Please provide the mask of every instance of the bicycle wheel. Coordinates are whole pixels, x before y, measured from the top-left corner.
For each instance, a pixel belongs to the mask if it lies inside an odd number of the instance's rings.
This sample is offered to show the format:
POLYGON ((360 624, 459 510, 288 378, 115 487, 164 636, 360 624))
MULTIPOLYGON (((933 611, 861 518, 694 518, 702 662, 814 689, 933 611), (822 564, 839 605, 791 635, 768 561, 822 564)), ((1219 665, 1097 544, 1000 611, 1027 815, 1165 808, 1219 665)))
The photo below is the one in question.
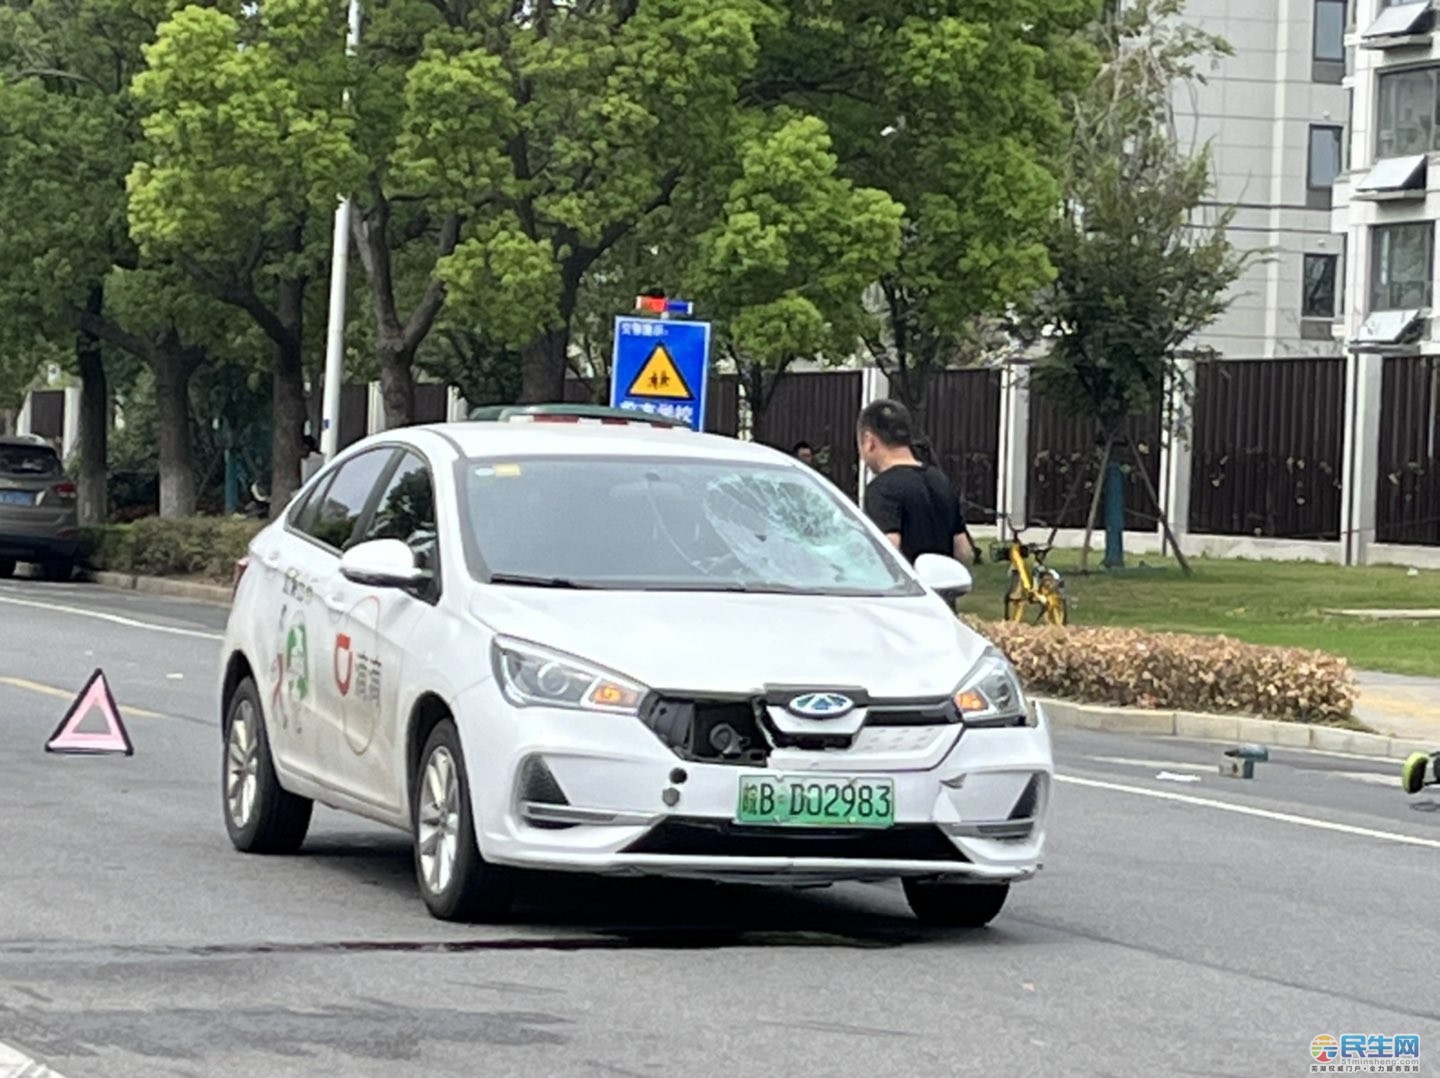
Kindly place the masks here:
POLYGON ((1039 592, 1043 604, 1037 621, 1060 626, 1068 624, 1068 601, 1063 592, 1063 585, 1054 571, 1046 571, 1039 581, 1039 592))

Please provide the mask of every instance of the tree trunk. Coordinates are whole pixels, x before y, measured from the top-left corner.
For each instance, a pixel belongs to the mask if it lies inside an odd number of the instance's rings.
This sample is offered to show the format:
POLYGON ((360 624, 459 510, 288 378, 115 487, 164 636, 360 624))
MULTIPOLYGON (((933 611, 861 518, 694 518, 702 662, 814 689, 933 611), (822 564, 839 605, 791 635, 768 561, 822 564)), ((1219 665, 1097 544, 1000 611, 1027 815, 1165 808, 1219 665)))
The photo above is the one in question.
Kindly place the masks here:
POLYGON ((579 282, 584 267, 568 273, 563 279, 558 311, 559 325, 545 330, 526 347, 522 355, 522 387, 518 403, 525 404, 559 402, 564 400, 571 325, 578 298, 579 282))
POLYGON ((307 416, 303 354, 303 304, 305 285, 303 279, 291 278, 280 282, 277 298, 276 314, 286 330, 285 339, 277 343, 275 350, 272 403, 272 464, 270 498, 270 511, 272 519, 282 511, 299 487, 300 481, 304 426, 307 416))
POLYGON ((1114 442, 1113 435, 1107 432, 1104 443, 1104 447, 1100 454, 1099 467, 1093 495, 1089 507, 1080 560, 1080 573, 1088 572, 1090 544, 1101 498, 1105 488, 1105 475, 1110 459, 1114 442))
MULTIPOLYGON (((108 437, 110 414, 110 399, 100 340, 91 334, 81 333, 77 337, 76 354, 78 370, 82 381, 79 424, 80 473, 79 478, 78 517, 82 525, 102 524, 108 519, 109 509, 108 485, 108 437)), ((97 285, 91 288, 86 309, 97 317, 103 312, 104 300, 103 288, 97 285)))
POLYGON ((522 387, 518 403, 525 404, 558 402, 564 399, 569 334, 568 321, 565 327, 545 331, 527 346, 522 355, 522 387))
POLYGON ((161 518, 178 518, 194 515, 196 508, 194 470, 191 440, 191 415, 189 388, 193 368, 178 339, 172 334, 158 342, 150 358, 154 373, 158 431, 160 514, 161 518))
POLYGON ((402 339, 382 339, 377 347, 385 430, 412 425, 415 421, 415 397, 413 371, 414 351, 406 349, 402 339))

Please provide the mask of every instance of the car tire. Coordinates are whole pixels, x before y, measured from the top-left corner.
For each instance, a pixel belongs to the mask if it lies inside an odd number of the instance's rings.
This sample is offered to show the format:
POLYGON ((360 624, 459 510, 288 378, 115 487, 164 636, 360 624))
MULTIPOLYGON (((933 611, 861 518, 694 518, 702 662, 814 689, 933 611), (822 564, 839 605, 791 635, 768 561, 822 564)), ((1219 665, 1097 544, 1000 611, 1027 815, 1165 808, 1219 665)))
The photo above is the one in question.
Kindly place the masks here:
POLYGON ((222 776, 222 805, 226 826, 233 845, 242 852, 258 854, 288 854, 296 852, 304 842, 313 813, 313 802, 284 790, 276 776, 258 690, 252 678, 245 678, 237 687, 226 714, 222 776))
POLYGON ((41 563, 42 576, 47 582, 66 583, 72 580, 74 573, 74 562, 70 559, 49 559, 41 563))
POLYGON ((444 921, 493 922, 505 919, 514 900, 514 873, 486 862, 478 849, 466 765, 454 721, 445 718, 433 728, 422 750, 412 782, 411 803, 415 871, 421 895, 432 916, 444 921))
POLYGON ((17 565, 16 561, 12 559, 0 559, 0 579, 7 579, 13 577, 15 573, 17 565))
POLYGON ((904 893, 912 911, 918 920, 927 925, 938 927, 979 928, 989 924, 1000 912, 1008 898, 1009 884, 961 884, 912 879, 905 879, 903 883, 904 893))

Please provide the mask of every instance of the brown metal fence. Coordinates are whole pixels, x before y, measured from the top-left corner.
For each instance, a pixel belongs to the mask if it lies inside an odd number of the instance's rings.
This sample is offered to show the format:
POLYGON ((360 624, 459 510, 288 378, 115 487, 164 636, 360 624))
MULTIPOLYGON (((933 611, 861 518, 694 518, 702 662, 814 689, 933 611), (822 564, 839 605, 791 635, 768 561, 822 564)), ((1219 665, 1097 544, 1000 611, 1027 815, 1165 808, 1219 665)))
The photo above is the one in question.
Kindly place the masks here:
POLYGON ((414 415, 416 424, 424 424, 444 422, 448 420, 449 386, 442 383, 417 383, 414 388, 414 415))
POLYGON ((947 370, 934 373, 928 380, 923 408, 926 431, 930 437, 938 466, 947 474, 962 500, 968 522, 992 524, 996 518, 1001 399, 1001 372, 991 370, 947 370))
POLYGON ((778 380, 762 425, 763 437, 756 440, 788 452, 795 444, 803 440, 811 444, 823 462, 821 469, 841 490, 854 497, 858 489, 859 461, 855 430, 861 404, 862 376, 858 370, 787 373, 778 380))
MULTIPOLYGON (((1100 424, 1092 418, 1074 415, 1039 393, 1031 392, 1028 447, 1030 466, 1027 488, 1027 521, 1049 527, 1084 528, 1098 475, 1098 446, 1103 439, 1100 424)), ((1136 531, 1156 531, 1159 516, 1128 446, 1117 447, 1125 474, 1125 529, 1136 531)), ((1149 414, 1132 417, 1123 428, 1122 437, 1137 449, 1156 491, 1159 487, 1161 414, 1158 401, 1149 414)), ((1097 514, 1096 527, 1103 527, 1103 515, 1097 514)))
POLYGON ((1341 462, 1343 446, 1344 360, 1339 358, 1301 358, 1254 361, 1208 361, 1196 365, 1189 531, 1195 533, 1320 540, 1338 540, 1341 508, 1341 462))
POLYGON ((1437 406, 1440 402, 1440 378, 1435 357, 1387 357, 1383 363, 1378 481, 1376 492, 1376 537, 1379 542, 1440 545, 1440 463, 1437 459, 1437 434, 1440 428, 1437 406))

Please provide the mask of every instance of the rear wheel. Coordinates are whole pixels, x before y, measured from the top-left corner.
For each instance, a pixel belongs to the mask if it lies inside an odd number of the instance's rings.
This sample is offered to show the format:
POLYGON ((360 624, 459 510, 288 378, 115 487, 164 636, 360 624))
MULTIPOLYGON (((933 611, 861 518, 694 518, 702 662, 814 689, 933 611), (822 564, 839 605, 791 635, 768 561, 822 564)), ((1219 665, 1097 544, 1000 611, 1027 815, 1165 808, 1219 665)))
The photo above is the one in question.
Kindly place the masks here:
POLYGON ((72 560, 67 558, 53 558, 43 562, 41 568, 44 579, 53 582, 68 582, 72 579, 74 572, 74 564, 72 560))
POLYGON ((223 778, 225 821, 233 845, 243 852, 262 854, 295 853, 304 841, 313 811, 313 802, 285 791, 277 780, 268 743, 259 696, 254 681, 248 677, 237 687, 226 717, 225 750, 223 778))
POLYGON ((16 561, 12 559, 0 559, 0 579, 7 579, 13 577, 16 569, 16 561))
POLYGON ((928 880, 904 879, 903 884, 904 892, 914 915, 924 924, 939 927, 979 928, 985 926, 999 914, 1008 897, 1009 884, 965 884, 928 880))
POLYGON ((412 784, 412 809, 415 867, 423 900, 433 916, 445 921, 497 921, 508 915, 514 896, 514 877, 507 869, 484 862, 476 839, 468 779, 458 733, 453 721, 447 718, 436 725, 423 748, 412 784))

